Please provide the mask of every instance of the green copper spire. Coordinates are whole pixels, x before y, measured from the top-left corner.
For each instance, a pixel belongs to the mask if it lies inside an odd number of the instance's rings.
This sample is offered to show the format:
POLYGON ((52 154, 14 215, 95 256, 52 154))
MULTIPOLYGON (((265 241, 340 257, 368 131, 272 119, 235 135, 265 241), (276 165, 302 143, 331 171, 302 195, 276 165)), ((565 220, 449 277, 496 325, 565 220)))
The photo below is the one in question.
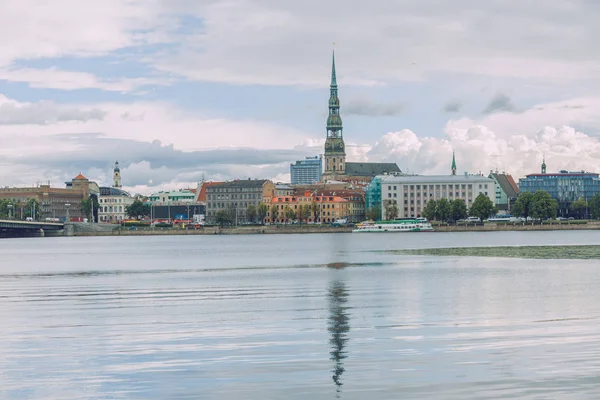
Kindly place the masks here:
POLYGON ((455 154, 453 151, 452 161, 452 165, 451 167, 452 171, 452 175, 456 175, 456 170, 457 170, 455 158, 455 154))
POLYGON ((336 138, 342 138, 342 122, 339 110, 340 107, 338 95, 338 90, 335 66, 335 55, 333 52, 332 59, 331 84, 330 85, 329 112, 327 123, 327 137, 336 138))
POLYGON ((333 51, 332 58, 332 62, 331 81, 331 85, 330 83, 331 88, 337 87, 337 83, 335 65, 335 51, 333 51))

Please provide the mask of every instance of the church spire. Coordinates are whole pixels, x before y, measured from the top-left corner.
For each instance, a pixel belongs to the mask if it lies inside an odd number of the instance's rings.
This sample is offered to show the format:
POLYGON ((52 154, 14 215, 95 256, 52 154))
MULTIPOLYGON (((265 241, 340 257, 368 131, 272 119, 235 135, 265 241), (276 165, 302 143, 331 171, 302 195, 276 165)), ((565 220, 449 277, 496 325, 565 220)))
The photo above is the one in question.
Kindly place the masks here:
POLYGON ((115 165, 113 172, 113 187, 117 188, 121 188, 121 180, 119 162, 117 161, 116 160, 115 165))
POLYGON ((337 82, 335 66, 335 50, 333 50, 332 55, 332 65, 331 78, 331 82, 330 87, 333 88, 337 88, 337 82))
POLYGON ((452 174, 453 176, 456 175, 457 170, 455 158, 455 154, 453 150, 452 163, 451 167, 452 171, 452 174))

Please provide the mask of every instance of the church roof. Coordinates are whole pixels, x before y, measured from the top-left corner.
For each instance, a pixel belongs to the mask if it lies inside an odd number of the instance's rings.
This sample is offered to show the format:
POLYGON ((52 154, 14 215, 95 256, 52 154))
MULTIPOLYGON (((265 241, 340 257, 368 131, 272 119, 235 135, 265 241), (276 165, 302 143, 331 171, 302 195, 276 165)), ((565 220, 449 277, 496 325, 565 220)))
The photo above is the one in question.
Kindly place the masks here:
POLYGON ((74 178, 72 179, 77 180, 87 180, 87 178, 83 175, 80 173, 74 178))
POLYGON ((377 175, 382 175, 386 173, 391 173, 395 172, 400 173, 401 171, 396 163, 370 163, 346 162, 345 167, 345 175, 352 176, 369 176, 373 177, 377 175))

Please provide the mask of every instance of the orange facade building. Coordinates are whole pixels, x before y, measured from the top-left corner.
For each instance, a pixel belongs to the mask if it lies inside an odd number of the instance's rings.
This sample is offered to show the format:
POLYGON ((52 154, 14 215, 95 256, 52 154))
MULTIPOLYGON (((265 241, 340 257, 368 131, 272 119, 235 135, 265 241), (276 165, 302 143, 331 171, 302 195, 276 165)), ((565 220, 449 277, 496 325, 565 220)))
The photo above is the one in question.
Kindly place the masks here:
POLYGON ((263 199, 268 206, 268 211, 265 219, 265 223, 277 224, 278 223, 289 223, 295 221, 310 223, 330 223, 340 219, 347 219, 351 212, 350 208, 351 202, 345 198, 335 195, 329 195, 325 196, 317 195, 313 195, 307 191, 303 195, 297 196, 277 196, 263 199))

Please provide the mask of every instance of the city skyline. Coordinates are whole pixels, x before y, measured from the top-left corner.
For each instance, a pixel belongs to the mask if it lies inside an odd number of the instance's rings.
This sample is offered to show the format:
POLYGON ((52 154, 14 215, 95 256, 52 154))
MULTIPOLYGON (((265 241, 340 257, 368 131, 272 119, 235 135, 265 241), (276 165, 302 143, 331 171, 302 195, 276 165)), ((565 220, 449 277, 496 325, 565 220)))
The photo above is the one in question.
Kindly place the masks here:
POLYGON ((459 172, 484 173, 497 169, 519 177, 539 171, 543 153, 550 172, 564 169, 597 172, 600 154, 597 82, 598 57, 595 51, 593 15, 597 5, 580 2, 547 4, 543 9, 516 2, 474 5, 460 1, 449 8, 443 1, 426 7, 416 2, 368 4, 349 8, 342 2, 289 4, 267 1, 207 2, 157 1, 150 4, 110 1, 98 9, 67 0, 60 0, 52 8, 26 7, 19 1, 9 1, 0 21, 4 29, 0 49, 0 185, 23 186, 50 180, 56 187, 80 172, 102 185, 111 184, 114 159, 120 160, 124 188, 133 193, 148 193, 164 189, 193 186, 201 179, 267 178, 277 181, 289 181, 289 163, 323 153, 332 41, 336 42, 337 77, 348 161, 396 162, 403 171, 425 174, 447 174, 453 149, 456 153, 459 172))

